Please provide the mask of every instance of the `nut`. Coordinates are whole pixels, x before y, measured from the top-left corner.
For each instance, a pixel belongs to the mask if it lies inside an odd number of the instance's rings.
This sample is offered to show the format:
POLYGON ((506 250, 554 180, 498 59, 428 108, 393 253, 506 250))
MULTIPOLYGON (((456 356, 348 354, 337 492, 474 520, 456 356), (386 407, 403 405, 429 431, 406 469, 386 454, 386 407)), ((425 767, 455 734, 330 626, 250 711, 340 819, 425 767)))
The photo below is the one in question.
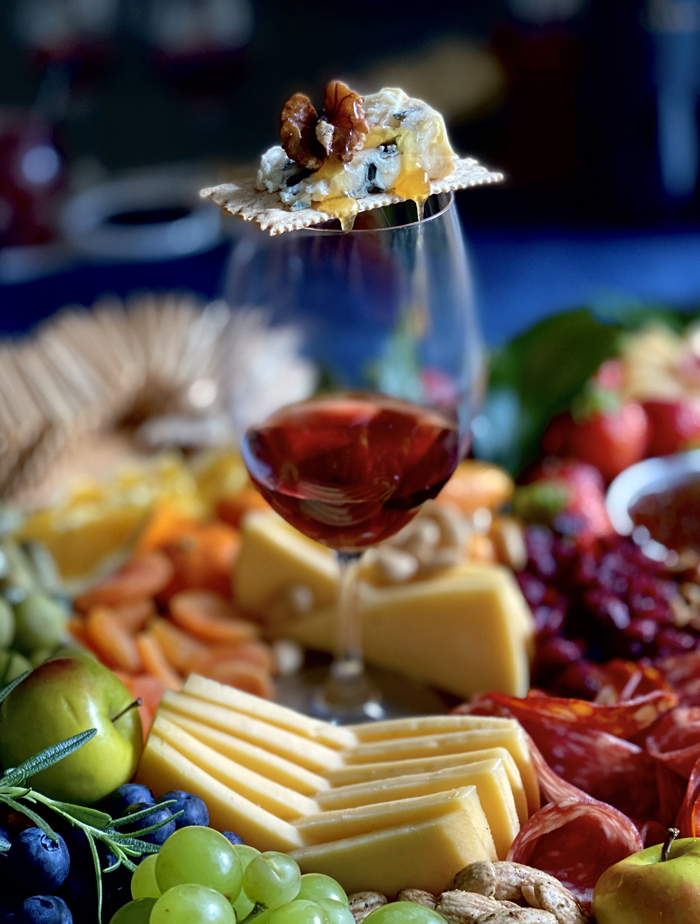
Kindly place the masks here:
POLYGON ((316 127, 318 120, 317 112, 307 97, 297 92, 285 104, 280 115, 280 127, 279 131, 282 145, 288 157, 300 166, 312 170, 316 170, 320 168, 325 157, 325 152, 316 135, 316 127))
POLYGON ((360 924, 373 911, 383 906, 388 903, 387 897, 379 892, 371 891, 355 892, 348 896, 349 908, 355 919, 355 924, 360 924))
POLYGON ((446 888, 445 892, 460 890, 476 893, 489 897, 493 897, 496 889, 496 876, 493 863, 489 861, 476 861, 466 866, 458 872, 446 888))
POLYGON ((499 913, 504 910, 501 904, 493 899, 477 893, 460 890, 451 890, 443 893, 440 897, 435 910, 439 913, 451 924, 481 924, 482 919, 487 915, 499 913))
POLYGON ((534 884, 534 895, 540 908, 554 915, 558 924, 588 924, 590 918, 583 910, 571 892, 560 883, 555 885, 545 880, 537 880, 534 884))
POLYGON ((362 148, 369 130, 362 104, 362 97, 339 81, 332 81, 326 87, 324 103, 324 115, 334 128, 331 147, 331 153, 339 158, 341 162, 348 162, 356 151, 362 148))
POLYGON ((551 913, 539 909, 529 908, 517 908, 513 909, 504 909, 497 913, 481 917, 476 924, 557 924, 557 920, 551 913))
POLYGON ((506 861, 495 861, 493 864, 496 881, 494 896, 499 901, 507 900, 522 903, 523 899, 522 890, 523 885, 527 883, 533 884, 539 880, 545 880, 558 887, 561 885, 557 879, 539 870, 517 863, 506 861))
POLYGON ((524 570, 528 557, 524 536, 523 528, 519 522, 512 518, 503 516, 494 518, 489 534, 494 546, 499 561, 507 565, 512 569, 516 571, 524 570))
POLYGON ((396 899, 398 901, 407 901, 420 904, 435 910, 437 902, 436 898, 432 893, 418 889, 404 889, 399 892, 396 899))

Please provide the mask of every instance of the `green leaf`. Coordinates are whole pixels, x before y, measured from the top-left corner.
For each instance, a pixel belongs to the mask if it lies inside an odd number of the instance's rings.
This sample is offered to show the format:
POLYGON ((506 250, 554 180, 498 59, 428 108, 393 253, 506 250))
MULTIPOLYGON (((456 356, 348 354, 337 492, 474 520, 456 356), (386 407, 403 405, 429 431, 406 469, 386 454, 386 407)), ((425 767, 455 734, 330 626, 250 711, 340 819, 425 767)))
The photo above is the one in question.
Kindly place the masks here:
MULTIPOLYGON (((174 799, 157 803, 133 813, 117 818, 112 821, 112 827, 115 829, 125 824, 140 820, 151 814, 155 811, 162 808, 168 808, 173 805, 178 801, 174 799)), ((176 815, 183 813, 179 812, 176 815)))
MULTIPOLYGON (((169 817, 162 820, 154 824, 136 831, 125 834, 121 832, 117 831, 114 832, 113 837, 123 842, 122 839, 131 837, 132 838, 139 838, 161 828, 172 820, 178 817, 182 814, 182 809, 181 811, 173 814, 169 817)), ((131 816, 127 816, 127 820, 131 820, 131 816)))
POLYGON ((25 672, 2 688, 0 691, 0 702, 6 698, 20 683, 28 677, 31 672, 31 670, 25 672))
POLYGON ((96 875, 97 897, 98 910, 97 921, 101 924, 102 920, 102 902, 103 898, 102 881, 102 873, 98 854, 94 838, 90 832, 85 832, 87 838, 93 860, 96 875))
POLYGON ((94 737, 98 730, 94 729, 89 729, 46 749, 24 762, 16 768, 10 768, 0 780, 0 786, 13 786, 57 763, 77 750, 94 737))
POLYGON ((86 825, 102 830, 109 828, 112 823, 112 819, 110 815, 94 808, 51 800, 50 806, 56 810, 60 810, 70 817, 79 821, 86 825))

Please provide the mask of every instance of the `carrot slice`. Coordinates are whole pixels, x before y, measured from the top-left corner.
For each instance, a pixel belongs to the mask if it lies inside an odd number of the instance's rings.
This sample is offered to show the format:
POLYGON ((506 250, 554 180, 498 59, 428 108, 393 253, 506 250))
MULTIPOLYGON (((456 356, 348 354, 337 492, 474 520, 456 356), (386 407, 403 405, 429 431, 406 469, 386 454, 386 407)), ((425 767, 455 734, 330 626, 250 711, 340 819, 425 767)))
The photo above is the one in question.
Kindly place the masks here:
POLYGON ((191 672, 203 674, 210 664, 227 661, 244 662, 258 667, 271 675, 275 668, 274 656, 269 646, 259 640, 247 640, 237 645, 229 646, 218 646, 210 648, 192 660, 190 667, 191 672))
POLYGON ((113 574, 104 578, 74 601, 75 608, 82 612, 87 612, 97 606, 119 606, 132 603, 155 596, 169 583, 173 573, 173 566, 167 556, 160 552, 155 551, 139 555, 132 558, 113 574))
POLYGON ((197 638, 210 643, 236 643, 253 638, 258 634, 257 627, 252 623, 235 618, 235 611, 231 604, 218 594, 208 591, 190 590, 175 594, 169 601, 170 615, 174 622, 197 638))
POLYGON ((178 506, 171 502, 163 502, 154 509, 147 520, 136 544, 136 552, 140 554, 160 548, 168 542, 176 541, 192 529, 197 524, 196 520, 184 514, 178 506))
POLYGON ((182 689, 182 680, 169 664, 157 639, 151 632, 142 632, 134 640, 144 668, 147 673, 156 679, 168 689, 178 690, 182 689))
POLYGON ((149 623, 149 631, 155 636, 166 659, 171 667, 186 677, 191 671, 191 665, 195 659, 206 653, 207 646, 165 619, 159 618, 149 623))
POLYGON ((74 640, 88 648, 92 648, 88 639, 85 624, 85 620, 79 616, 71 616, 67 622, 67 629, 74 640))
POLYGON ((240 534, 231 526, 222 522, 213 521, 195 524, 187 533, 176 540, 167 543, 161 548, 171 560, 174 570, 172 578, 162 592, 161 597, 166 600, 176 593, 190 589, 204 589, 216 592, 225 597, 231 597, 232 571, 240 549, 241 541, 240 534))
POLYGON ((249 486, 234 494, 225 496, 218 501, 216 511, 217 517, 222 521, 238 528, 244 516, 249 512, 255 510, 271 510, 270 506, 254 486, 249 486))
POLYGON ((155 614, 155 605, 151 599, 146 599, 112 608, 112 611, 125 628, 133 634, 142 630, 146 624, 155 614))
POLYGON ((233 659, 212 660, 209 664, 203 663, 198 671, 201 675, 267 699, 272 699, 274 695, 274 686, 268 673, 257 665, 244 661, 233 659))
POLYGON ((89 644, 96 652, 101 660, 110 667, 124 670, 131 673, 135 673, 141 670, 141 659, 130 631, 124 626, 114 611, 106 607, 97 606, 91 609, 85 621, 85 631, 89 644))

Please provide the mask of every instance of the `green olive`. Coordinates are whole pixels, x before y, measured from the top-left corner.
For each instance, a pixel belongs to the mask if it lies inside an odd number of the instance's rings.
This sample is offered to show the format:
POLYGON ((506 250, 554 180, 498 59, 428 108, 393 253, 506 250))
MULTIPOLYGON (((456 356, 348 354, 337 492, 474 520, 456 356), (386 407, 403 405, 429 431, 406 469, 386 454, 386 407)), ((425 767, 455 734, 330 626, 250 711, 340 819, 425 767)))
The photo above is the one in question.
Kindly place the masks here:
POLYGON ((18 603, 15 608, 16 630, 14 643, 17 650, 26 655, 40 648, 54 648, 64 639, 67 617, 64 607, 48 595, 41 593, 29 593, 24 600, 18 603))

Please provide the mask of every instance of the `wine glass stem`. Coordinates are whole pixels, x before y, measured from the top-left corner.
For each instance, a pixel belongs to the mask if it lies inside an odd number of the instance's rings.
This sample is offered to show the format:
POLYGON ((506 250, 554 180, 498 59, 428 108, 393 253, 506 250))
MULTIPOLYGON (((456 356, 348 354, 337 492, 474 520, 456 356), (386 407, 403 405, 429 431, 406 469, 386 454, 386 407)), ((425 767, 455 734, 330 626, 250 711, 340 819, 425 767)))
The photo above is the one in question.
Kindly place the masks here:
POLYGON ((340 573, 338 611, 336 622, 336 644, 335 657, 331 667, 331 674, 337 682, 353 682, 364 674, 364 664, 362 650, 362 621, 357 599, 359 562, 362 556, 362 552, 336 552, 340 573))

